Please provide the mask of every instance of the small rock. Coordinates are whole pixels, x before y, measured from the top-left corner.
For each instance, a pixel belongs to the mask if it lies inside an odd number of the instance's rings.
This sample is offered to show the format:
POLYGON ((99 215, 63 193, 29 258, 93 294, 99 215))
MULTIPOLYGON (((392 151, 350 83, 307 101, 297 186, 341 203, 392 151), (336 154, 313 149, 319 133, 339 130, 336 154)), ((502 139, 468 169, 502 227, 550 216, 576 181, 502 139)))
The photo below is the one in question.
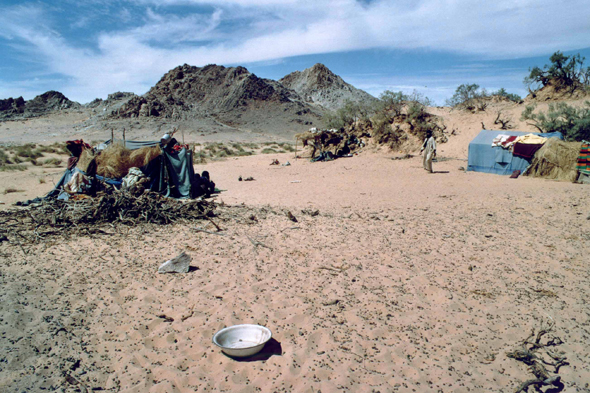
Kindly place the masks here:
POLYGON ((462 166, 461 165, 458 169, 458 170, 463 171, 465 171, 465 168, 462 166))
POLYGON ((192 258, 183 251, 180 255, 174 258, 163 263, 159 268, 157 273, 187 273, 189 270, 191 259, 192 258))
POLYGON ((286 214, 289 219, 294 222, 298 222, 297 218, 289 211, 287 211, 286 214))

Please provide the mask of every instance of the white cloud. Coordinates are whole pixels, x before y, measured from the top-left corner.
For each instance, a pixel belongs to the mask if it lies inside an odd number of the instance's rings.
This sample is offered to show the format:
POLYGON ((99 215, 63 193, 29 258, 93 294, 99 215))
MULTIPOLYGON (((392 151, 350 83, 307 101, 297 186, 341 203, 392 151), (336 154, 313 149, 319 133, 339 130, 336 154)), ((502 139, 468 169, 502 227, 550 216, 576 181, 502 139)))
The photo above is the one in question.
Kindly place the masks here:
MULTIPOLYGON (((29 54, 45 63, 50 72, 62 74, 71 80, 64 90, 80 95, 79 100, 88 100, 118 90, 125 90, 143 93, 167 70, 183 63, 202 65, 211 63, 232 64, 273 61, 292 56, 380 48, 407 49, 423 49, 480 55, 482 59, 526 57, 561 50, 572 50, 590 46, 590 26, 587 22, 590 13, 585 1, 500 0, 493 2, 474 2, 470 0, 373 1, 368 3, 351 0, 129 0, 117 9, 117 17, 129 17, 131 12, 125 7, 134 7, 133 26, 103 32, 86 38, 95 42, 93 47, 79 48, 58 31, 50 8, 36 5, 0 8, 0 37, 14 44, 22 45, 29 54), (186 13, 193 6, 199 6, 198 12, 186 13)), ((103 13, 109 0, 94 1, 103 13)))

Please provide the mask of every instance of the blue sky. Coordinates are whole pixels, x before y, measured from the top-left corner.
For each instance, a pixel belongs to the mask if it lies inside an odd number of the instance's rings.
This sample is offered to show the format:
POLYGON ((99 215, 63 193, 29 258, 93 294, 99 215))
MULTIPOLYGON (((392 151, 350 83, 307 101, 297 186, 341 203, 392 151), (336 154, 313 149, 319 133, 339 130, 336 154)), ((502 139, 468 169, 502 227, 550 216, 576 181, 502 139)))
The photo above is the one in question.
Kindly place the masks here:
POLYGON ((461 83, 476 83, 490 91, 503 87, 522 96, 526 94, 522 81, 530 66, 546 64, 550 55, 559 49, 567 54, 580 52, 590 59, 590 8, 586 0, 499 0, 493 1, 461 0, 78 0, 0 0, 0 98, 23 96, 27 100, 48 90, 57 90, 74 100, 84 103, 116 91, 129 91, 143 95, 168 70, 184 63, 199 66, 218 64, 229 66, 242 65, 261 77, 278 79, 290 72, 307 68, 318 62, 323 63, 348 82, 377 96, 384 90, 411 92, 417 90, 442 105, 461 83))

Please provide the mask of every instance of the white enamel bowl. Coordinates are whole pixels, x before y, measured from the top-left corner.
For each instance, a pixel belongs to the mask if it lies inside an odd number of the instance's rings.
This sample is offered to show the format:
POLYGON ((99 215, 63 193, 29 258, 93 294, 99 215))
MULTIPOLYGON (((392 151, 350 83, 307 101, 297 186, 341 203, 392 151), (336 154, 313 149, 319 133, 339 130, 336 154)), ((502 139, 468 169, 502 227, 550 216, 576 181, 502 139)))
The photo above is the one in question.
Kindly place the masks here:
POLYGON ((232 357, 245 357, 253 355, 259 352, 272 337, 271 331, 267 328, 263 326, 250 324, 242 324, 228 327, 217 332, 213 337, 213 343, 221 348, 223 352, 232 357))

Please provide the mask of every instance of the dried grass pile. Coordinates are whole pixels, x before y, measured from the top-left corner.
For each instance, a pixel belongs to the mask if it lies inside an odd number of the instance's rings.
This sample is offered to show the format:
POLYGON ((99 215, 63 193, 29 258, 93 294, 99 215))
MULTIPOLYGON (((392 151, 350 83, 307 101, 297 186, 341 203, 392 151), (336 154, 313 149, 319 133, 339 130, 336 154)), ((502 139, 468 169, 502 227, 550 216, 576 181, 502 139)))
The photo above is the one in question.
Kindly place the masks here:
POLYGON ((119 224, 134 226, 148 223, 162 225, 203 219, 208 220, 213 216, 216 205, 212 202, 200 199, 186 200, 179 200, 165 197, 157 193, 148 191, 137 197, 133 194, 110 188, 100 192, 94 198, 86 196, 84 198, 65 201, 54 199, 46 199, 42 203, 30 205, 27 209, 0 211, 0 235, 8 238, 21 241, 25 239, 31 242, 39 241, 50 235, 64 235, 79 232, 83 229, 90 229, 97 226, 119 224))
POLYGON ((544 178, 565 181, 575 182, 578 176, 578 172, 576 168, 578 155, 580 150, 581 142, 565 142, 556 138, 549 138, 545 143, 542 148, 537 151, 526 173, 527 176, 544 178))
POLYGON ((141 167, 146 165, 161 154, 160 146, 145 147, 135 150, 130 150, 120 143, 114 143, 96 155, 97 171, 98 175, 110 178, 122 178, 127 175, 130 168, 135 167, 141 167))

